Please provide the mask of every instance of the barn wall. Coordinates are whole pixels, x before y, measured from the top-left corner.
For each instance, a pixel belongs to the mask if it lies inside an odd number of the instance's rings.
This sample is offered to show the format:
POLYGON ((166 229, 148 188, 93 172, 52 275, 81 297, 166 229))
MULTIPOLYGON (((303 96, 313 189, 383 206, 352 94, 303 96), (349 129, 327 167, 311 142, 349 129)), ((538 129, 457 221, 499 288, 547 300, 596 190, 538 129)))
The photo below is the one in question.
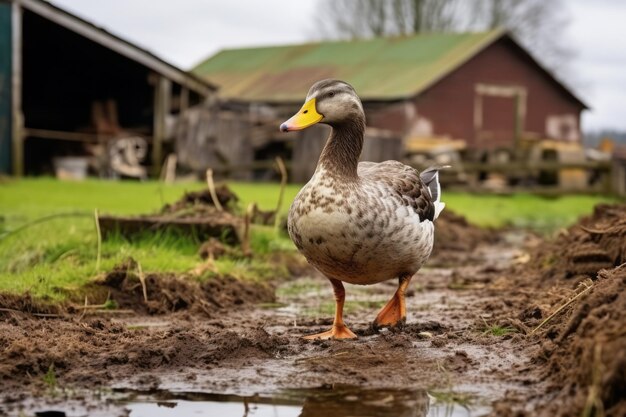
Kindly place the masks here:
POLYGON ((525 87, 527 91, 527 112, 522 132, 535 134, 541 137, 550 137, 550 120, 557 118, 568 119, 574 124, 575 132, 570 132, 569 139, 576 140, 580 138, 580 119, 581 105, 563 92, 547 75, 543 73, 525 56, 515 48, 511 41, 505 38, 497 41, 415 99, 416 117, 424 118, 432 124, 434 135, 448 136, 467 140, 470 146, 476 144, 474 120, 475 84, 513 85, 525 87))
POLYGON ((11 168, 11 140, 12 118, 12 97, 11 92, 12 86, 11 82, 12 72, 12 24, 11 20, 12 4, 10 3, 0 2, 0 173, 9 173, 11 168))

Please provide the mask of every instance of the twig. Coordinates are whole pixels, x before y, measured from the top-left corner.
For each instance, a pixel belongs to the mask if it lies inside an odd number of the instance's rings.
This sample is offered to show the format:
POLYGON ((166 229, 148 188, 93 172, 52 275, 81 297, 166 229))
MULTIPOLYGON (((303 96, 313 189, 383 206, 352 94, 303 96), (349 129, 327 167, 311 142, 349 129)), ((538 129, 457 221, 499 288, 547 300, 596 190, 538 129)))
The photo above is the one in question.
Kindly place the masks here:
POLYGON ((89 307, 88 304, 88 298, 89 297, 85 296, 84 304, 83 308, 83 312, 82 310, 81 314, 78 319, 79 321, 82 320, 85 314, 86 309, 89 307))
POLYGON ((601 397, 601 384, 604 372, 604 367, 601 359, 602 345, 597 343, 594 347, 594 352, 592 374, 592 379, 582 416, 584 417, 599 416, 604 416, 604 406, 601 397))
POLYGON ((212 169, 207 169, 206 174, 207 186, 208 184, 209 191, 213 200, 213 202, 218 211, 223 211, 223 208, 217 197, 217 195, 213 178, 213 173, 212 169))
POLYGON ((106 314, 136 314, 136 311, 129 309, 118 309, 114 310, 104 309, 92 309, 94 310, 87 309, 89 310, 84 310, 91 313, 106 314))
POLYGON ((97 249, 96 268, 96 272, 99 272, 100 268, 101 260, 101 256, 102 238, 101 231, 99 223, 99 217, 98 210, 97 207, 94 211, 94 215, 95 225, 97 237, 97 249))
POLYGON ((138 261, 137 264, 138 277, 140 281, 142 288, 144 300, 145 303, 148 303, 147 288, 146 283, 145 276, 142 270, 141 264, 138 261))
POLYGON ((532 335, 536 332, 564 309, 572 303, 577 299, 588 292, 593 288, 593 284, 589 285, 583 283, 586 287, 586 288, 566 302, 566 303, 561 306, 554 312, 544 320, 536 327, 528 335, 532 335))
POLYGON ((280 191, 275 212, 275 223, 274 225, 277 230, 280 223, 280 219, 279 214, 280 214, 283 202, 285 189, 287 184, 288 178, 288 174, 283 159, 278 155, 275 160, 279 171, 281 175, 280 191))
POLYGON ((5 233, 0 235, 0 240, 4 239, 23 230, 40 223, 42 223, 59 218, 68 217, 87 217, 91 215, 87 212, 71 212, 69 213, 60 213, 42 217, 34 220, 19 227, 13 230, 5 232, 5 233))
POLYGON ((20 310, 16 309, 6 308, 0 308, 1 313, 2 312, 11 312, 16 313, 29 314, 33 316, 39 317, 56 318, 61 317, 63 316, 59 314, 47 313, 34 313, 20 310))
POLYGON ((327 359, 339 357, 350 353, 346 351, 343 351, 329 356, 325 355, 314 356, 310 357, 303 358, 299 358, 295 360, 295 363, 314 361, 322 360, 327 359))
POLYGON ((249 203, 248 207, 244 216, 244 228, 241 246, 244 256, 251 256, 252 252, 251 253, 250 240, 250 233, 252 217, 254 212, 256 208, 256 203, 249 203))

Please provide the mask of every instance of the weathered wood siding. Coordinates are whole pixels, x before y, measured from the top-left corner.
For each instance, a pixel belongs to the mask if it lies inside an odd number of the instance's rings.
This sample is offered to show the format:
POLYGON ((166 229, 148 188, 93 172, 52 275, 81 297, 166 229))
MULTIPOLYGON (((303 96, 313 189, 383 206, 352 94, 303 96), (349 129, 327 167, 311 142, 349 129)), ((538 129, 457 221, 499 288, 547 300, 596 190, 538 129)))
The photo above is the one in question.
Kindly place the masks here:
POLYGON ((229 178, 247 180, 252 179, 252 171, 237 169, 238 166, 249 164, 253 161, 254 152, 250 139, 251 126, 246 118, 240 118, 235 115, 221 113, 209 107, 200 106, 186 111, 179 122, 176 144, 176 150, 179 163, 197 172, 204 172, 209 167, 227 173, 229 178), (232 172, 222 171, 222 168, 232 168, 232 172))

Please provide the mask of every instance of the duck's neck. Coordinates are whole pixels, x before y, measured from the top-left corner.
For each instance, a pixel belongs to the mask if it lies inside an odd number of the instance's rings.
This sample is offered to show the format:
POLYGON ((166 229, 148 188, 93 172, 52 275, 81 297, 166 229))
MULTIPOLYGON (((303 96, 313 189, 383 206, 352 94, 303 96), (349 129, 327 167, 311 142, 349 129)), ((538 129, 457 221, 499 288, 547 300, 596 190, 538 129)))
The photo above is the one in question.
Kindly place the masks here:
POLYGON ((341 177, 345 179, 357 179, 357 168, 363 145, 363 141, 365 126, 365 121, 363 117, 358 117, 341 124, 333 125, 330 135, 326 143, 319 159, 318 168, 322 168, 330 174, 341 177))

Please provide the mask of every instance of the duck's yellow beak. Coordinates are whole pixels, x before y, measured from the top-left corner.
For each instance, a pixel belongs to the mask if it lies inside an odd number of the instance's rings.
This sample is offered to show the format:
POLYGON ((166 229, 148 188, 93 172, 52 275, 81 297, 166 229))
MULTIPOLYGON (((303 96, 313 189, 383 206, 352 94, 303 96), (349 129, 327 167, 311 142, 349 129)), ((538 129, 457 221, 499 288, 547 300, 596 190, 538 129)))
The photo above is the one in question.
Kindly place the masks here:
POLYGON ((316 109, 316 99, 313 98, 308 100, 296 114, 280 125, 280 130, 285 132, 304 129, 323 120, 323 115, 319 114, 316 109))

